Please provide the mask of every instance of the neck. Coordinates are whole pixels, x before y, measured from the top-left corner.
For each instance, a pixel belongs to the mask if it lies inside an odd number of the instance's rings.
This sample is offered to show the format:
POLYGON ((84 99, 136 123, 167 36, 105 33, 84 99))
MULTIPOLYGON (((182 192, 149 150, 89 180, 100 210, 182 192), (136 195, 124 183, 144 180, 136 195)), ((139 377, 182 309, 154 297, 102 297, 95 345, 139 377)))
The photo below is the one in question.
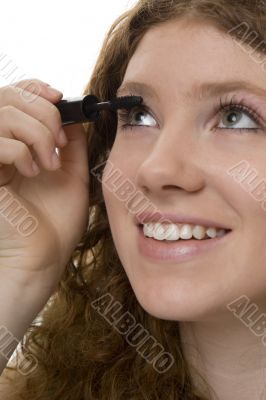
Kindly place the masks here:
POLYGON ((179 322, 181 341, 185 357, 191 369, 192 380, 195 386, 200 392, 202 389, 202 385, 194 368, 204 377, 208 384, 214 392, 210 395, 212 399, 226 400, 230 399, 239 400, 260 400, 266 397, 266 342, 263 344, 261 336, 257 336, 241 321, 234 316, 227 316, 227 318, 222 318, 210 321, 179 322))

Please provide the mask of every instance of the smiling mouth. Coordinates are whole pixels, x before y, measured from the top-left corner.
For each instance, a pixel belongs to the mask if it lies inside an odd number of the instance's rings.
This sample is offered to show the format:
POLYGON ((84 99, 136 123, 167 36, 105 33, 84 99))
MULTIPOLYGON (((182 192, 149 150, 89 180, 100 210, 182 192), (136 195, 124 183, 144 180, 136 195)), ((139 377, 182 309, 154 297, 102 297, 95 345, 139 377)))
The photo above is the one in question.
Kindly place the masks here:
POLYGON ((232 231, 232 229, 209 228, 200 226, 201 230, 200 231, 198 226, 198 231, 194 231, 187 227, 190 224, 175 224, 177 227, 177 232, 173 232, 172 234, 167 233, 162 229, 156 232, 154 230, 145 228, 143 223, 142 225, 141 223, 137 225, 140 231, 146 239, 150 239, 154 241, 166 243, 170 243, 184 241, 189 242, 194 241, 192 242, 197 242, 216 239, 222 238, 232 231), (183 231, 180 229, 182 225, 186 225, 186 231, 183 228, 183 231))

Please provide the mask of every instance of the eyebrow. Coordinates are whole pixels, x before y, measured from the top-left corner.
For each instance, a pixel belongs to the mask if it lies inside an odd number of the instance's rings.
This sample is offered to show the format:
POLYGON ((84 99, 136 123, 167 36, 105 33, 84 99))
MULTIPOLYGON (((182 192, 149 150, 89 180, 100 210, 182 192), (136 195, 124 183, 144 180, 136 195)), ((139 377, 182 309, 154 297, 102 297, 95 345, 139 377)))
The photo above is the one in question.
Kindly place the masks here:
MULTIPOLYGON (((241 80, 235 81, 209 82, 205 82, 201 84, 195 84, 191 91, 185 93, 184 96, 189 100, 202 100, 209 97, 215 97, 232 91, 239 90, 245 90, 250 92, 260 97, 266 98, 266 90, 249 82, 241 80)), ((132 92, 134 94, 159 100, 159 96, 155 89, 151 86, 143 82, 131 81, 126 81, 118 88, 116 96, 119 97, 124 95, 128 92, 132 92)))

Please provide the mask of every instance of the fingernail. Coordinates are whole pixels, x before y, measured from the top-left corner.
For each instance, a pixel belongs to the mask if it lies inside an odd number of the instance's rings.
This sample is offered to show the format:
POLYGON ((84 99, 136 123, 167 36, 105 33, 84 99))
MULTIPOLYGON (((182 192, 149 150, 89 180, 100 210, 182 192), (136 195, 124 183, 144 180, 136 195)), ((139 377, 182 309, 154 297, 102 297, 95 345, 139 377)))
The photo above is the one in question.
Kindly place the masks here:
POLYGON ((61 162, 58 155, 57 154, 55 150, 54 150, 52 154, 51 161, 52 159, 52 166, 56 169, 60 167, 61 166, 61 162))

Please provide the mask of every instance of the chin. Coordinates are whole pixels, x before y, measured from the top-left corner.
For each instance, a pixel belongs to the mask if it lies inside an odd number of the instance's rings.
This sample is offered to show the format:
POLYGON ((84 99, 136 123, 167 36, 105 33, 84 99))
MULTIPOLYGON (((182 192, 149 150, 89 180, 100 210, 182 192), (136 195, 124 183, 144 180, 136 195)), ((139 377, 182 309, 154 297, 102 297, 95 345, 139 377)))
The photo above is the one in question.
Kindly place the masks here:
POLYGON ((212 320, 218 317, 220 313, 225 312, 226 308, 224 304, 216 305, 208 300, 208 296, 204 295, 202 299, 196 298, 195 295, 184 296, 183 300, 181 294, 174 296, 170 289, 166 290, 152 288, 144 285, 142 286, 132 287, 138 302, 147 313, 153 317, 165 320, 180 321, 195 321, 212 320))

